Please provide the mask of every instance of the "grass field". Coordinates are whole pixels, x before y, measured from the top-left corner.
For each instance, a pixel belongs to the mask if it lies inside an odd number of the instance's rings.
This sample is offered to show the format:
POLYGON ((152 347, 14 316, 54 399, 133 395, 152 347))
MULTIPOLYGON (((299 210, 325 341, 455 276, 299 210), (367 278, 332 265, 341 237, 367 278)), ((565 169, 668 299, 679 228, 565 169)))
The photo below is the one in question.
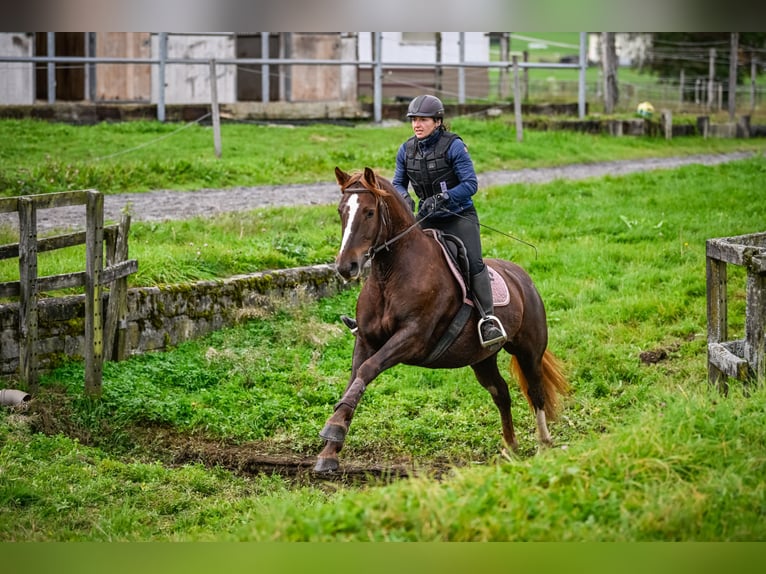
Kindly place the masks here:
MULTIPOLYGON (((759 156, 730 164, 536 185, 509 185, 480 190, 476 200, 483 223, 533 242, 540 252, 483 230, 485 255, 515 260, 529 270, 547 304, 552 350, 559 357, 574 390, 558 420, 550 425, 556 447, 540 451, 535 442, 533 417, 512 380, 513 414, 522 449, 517 457, 502 452, 499 418, 492 401, 467 369, 437 371, 398 366, 380 376, 367 390, 341 456, 341 465, 404 467, 418 471, 416 478, 348 483, 246 471, 247 455, 312 459, 321 447, 317 434, 346 384, 354 338, 339 325, 338 314, 353 311, 356 289, 320 301, 278 306, 275 311, 163 353, 148 354, 104 366, 104 397, 93 401, 82 394, 83 365, 72 361, 43 376, 41 392, 28 414, 0 410, 0 541, 758 541, 766 531, 766 440, 766 390, 734 383, 727 398, 707 386, 706 361, 705 239, 764 231, 766 159, 759 156), (648 351, 659 360, 641 360, 648 351)), ((502 124, 460 121, 483 168, 564 162, 758 148, 758 142, 631 140, 530 132, 526 146, 498 137, 502 124)), ((334 208, 312 207, 260 212, 258 240, 236 246, 254 261, 280 230, 266 222, 284 217, 315 223, 307 241, 316 259, 328 258, 339 231, 334 208)), ((343 166, 367 164, 386 170, 389 159, 353 145, 358 132, 323 128, 320 134, 348 143, 348 151, 324 143, 303 147, 304 173, 324 174, 329 151, 346 157, 343 166)), ((730 335, 743 333, 745 278, 740 268, 729 268, 730 335)), ((229 251, 227 230, 240 221, 190 222, 188 234, 208 233, 209 251, 222 259, 229 251)), ((179 224, 156 225, 157 249, 143 248, 139 257, 160 266, 179 224)), ((207 167, 205 133, 197 133, 185 154, 179 145, 168 161, 207 167)), ((261 158, 264 166, 287 153, 276 136, 261 158)), ((112 135, 90 143, 105 154, 128 142, 112 135)), ((29 163, 20 163, 16 175, 47 161, 29 142, 29 163)), ((134 146, 149 127, 126 129, 134 146)), ((249 166, 244 156, 226 159, 226 166, 249 166)), ((318 127, 290 132, 302 142, 318 127)), ((124 174, 124 163, 102 168, 104 173, 124 174)), ((77 150, 80 131, 73 129, 66 136, 77 150)), ((82 132, 94 139, 107 126, 82 132)), ((125 160, 140 171, 142 160, 125 160)), ((73 156, 50 161, 80 162, 73 156)))

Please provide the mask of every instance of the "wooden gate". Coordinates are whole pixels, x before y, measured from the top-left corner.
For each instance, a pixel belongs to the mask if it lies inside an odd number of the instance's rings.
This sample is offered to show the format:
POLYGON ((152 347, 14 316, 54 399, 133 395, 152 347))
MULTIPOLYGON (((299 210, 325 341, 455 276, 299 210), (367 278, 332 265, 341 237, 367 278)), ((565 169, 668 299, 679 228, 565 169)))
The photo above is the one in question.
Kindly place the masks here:
POLYGON ((709 382, 718 386, 722 392, 728 391, 727 376, 743 381, 763 381, 766 375, 766 232, 726 238, 710 239, 706 242, 708 341, 708 368, 709 382), (747 272, 745 338, 740 340, 728 341, 727 263, 745 267, 747 272))
POLYGON ((137 271, 137 260, 127 260, 127 240, 131 218, 125 214, 119 226, 103 227, 103 194, 94 190, 77 191, 4 198, 0 198, 0 213, 17 211, 19 215, 19 243, 0 246, 0 259, 19 257, 19 281, 0 283, 0 297, 19 297, 19 377, 32 395, 39 389, 37 356, 38 334, 38 297, 40 293, 75 287, 85 287, 85 391, 91 395, 99 395, 101 391, 103 360, 111 358, 115 333, 122 313, 124 319, 128 275, 137 271), (38 240, 37 225, 37 213, 39 209, 71 206, 86 205, 86 231, 56 236, 38 240), (85 271, 50 276, 38 277, 38 253, 82 244, 86 246, 85 271), (105 323, 102 312, 102 286, 106 284, 111 284, 108 312, 105 323), (105 235, 107 251, 107 268, 103 264, 105 235))

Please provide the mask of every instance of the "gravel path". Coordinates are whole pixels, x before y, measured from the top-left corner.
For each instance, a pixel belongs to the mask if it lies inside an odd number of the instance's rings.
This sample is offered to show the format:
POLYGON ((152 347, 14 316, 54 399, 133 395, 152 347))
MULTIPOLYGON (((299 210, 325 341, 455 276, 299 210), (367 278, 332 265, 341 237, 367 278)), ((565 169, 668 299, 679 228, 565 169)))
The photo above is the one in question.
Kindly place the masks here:
MULTIPOLYGON (((118 222, 125 206, 130 205, 133 222, 174 220, 256 209, 260 207, 290 205, 335 204, 338 199, 338 186, 334 181, 314 184, 299 184, 278 186, 240 187, 221 189, 203 189, 195 191, 160 190, 143 193, 132 193, 104 196, 104 217, 106 222, 118 222)), ((608 175, 617 176, 642 171, 673 168, 690 164, 714 165, 746 158, 755 155, 749 152, 715 155, 698 155, 683 157, 645 159, 570 165, 559 167, 490 172, 478 174, 480 188, 497 185, 524 183, 544 183, 559 179, 577 180, 608 175)), ((41 210, 38 214, 38 231, 54 229, 85 229, 84 206, 41 210)), ((10 224, 17 229, 19 220, 15 214, 0 214, 0 224, 10 224)))

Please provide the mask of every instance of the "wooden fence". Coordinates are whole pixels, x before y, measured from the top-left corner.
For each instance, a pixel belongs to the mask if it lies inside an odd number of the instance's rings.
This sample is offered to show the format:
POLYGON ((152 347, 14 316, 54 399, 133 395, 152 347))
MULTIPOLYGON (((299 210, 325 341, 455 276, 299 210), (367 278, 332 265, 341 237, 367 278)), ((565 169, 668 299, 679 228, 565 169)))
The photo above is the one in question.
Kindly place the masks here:
POLYGON ((717 385, 722 392, 728 391, 727 376, 743 381, 763 381, 766 373, 766 232, 747 235, 707 240, 706 244, 708 339, 708 373, 710 383, 717 385), (745 336, 742 340, 728 341, 727 263, 745 267, 747 272, 745 336))
POLYGON ((0 213, 17 211, 19 216, 19 243, 0 246, 0 259, 19 258, 19 280, 0 283, 0 297, 19 297, 19 327, 18 331, 19 359, 19 377, 32 395, 39 389, 37 352, 38 342, 38 296, 44 292, 84 286, 85 296, 85 391, 91 395, 99 395, 101 391, 103 359, 121 358, 119 350, 119 324, 125 313, 128 275, 138 270, 137 260, 127 260, 130 216, 124 215, 119 226, 103 227, 103 194, 94 190, 77 191, 4 198, 0 198, 0 213), (38 239, 37 228, 37 214, 40 209, 86 205, 86 231, 38 239), (86 246, 85 271, 38 277, 38 253, 82 244, 86 246), (102 311, 102 289, 103 285, 111 285, 105 322, 102 311), (103 266, 105 237, 107 256, 107 267, 103 266))

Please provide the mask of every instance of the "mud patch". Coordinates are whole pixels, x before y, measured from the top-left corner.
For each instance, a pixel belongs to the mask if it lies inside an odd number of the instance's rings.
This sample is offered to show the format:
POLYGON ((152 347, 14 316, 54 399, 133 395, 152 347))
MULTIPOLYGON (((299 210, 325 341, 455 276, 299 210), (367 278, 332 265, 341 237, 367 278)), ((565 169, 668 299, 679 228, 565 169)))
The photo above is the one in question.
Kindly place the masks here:
MULTIPOLYGON (((675 342, 665 346, 656 348, 656 349, 644 351, 639 354, 639 359, 642 364, 649 365, 656 364, 670 359, 672 354, 680 350, 681 346, 681 342, 675 342)), ((690 341, 694 339, 694 335, 692 335, 686 339, 690 341)))
POLYGON ((25 417, 29 431, 50 435, 62 434, 78 441, 84 445, 100 448, 116 458, 161 463, 169 467, 175 467, 187 464, 200 464, 209 468, 222 468, 240 475, 253 476, 261 474, 278 475, 296 486, 310 485, 331 489, 333 484, 357 486, 383 484, 418 476, 440 478, 456 465, 434 460, 415 468, 411 461, 376 464, 380 459, 374 452, 358 457, 342 457, 340 470, 330 473, 317 473, 313 470, 321 445, 318 438, 316 452, 298 453, 266 441, 255 441, 237 444, 205 436, 180 432, 174 429, 158 425, 135 425, 128 429, 110 427, 107 420, 102 421, 99 429, 85 429, 74 416, 73 399, 63 388, 47 387, 31 400, 25 417))

